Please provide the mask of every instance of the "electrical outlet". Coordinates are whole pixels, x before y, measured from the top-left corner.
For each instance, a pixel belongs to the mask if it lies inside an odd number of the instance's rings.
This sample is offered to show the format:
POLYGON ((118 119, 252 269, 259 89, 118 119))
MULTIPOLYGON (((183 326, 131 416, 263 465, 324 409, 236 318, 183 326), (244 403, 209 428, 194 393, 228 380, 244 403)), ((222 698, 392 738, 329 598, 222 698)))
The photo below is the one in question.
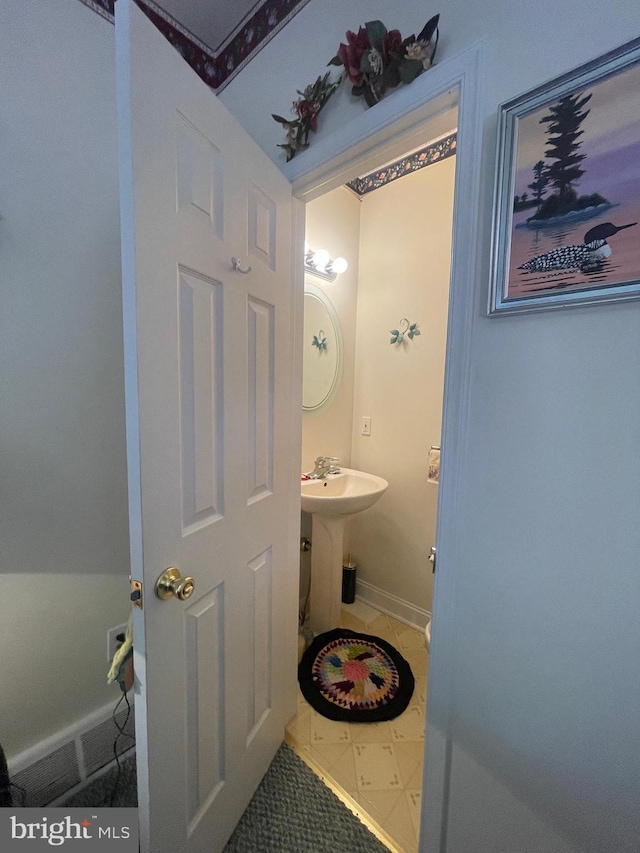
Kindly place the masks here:
POLYGON ((121 641, 117 641, 117 636, 121 634, 125 635, 127 627, 127 623, 123 623, 108 630, 107 635, 107 660, 111 662, 121 641))
POLYGON ((371 435, 371 417, 362 417, 362 421, 361 434, 367 436, 371 435))

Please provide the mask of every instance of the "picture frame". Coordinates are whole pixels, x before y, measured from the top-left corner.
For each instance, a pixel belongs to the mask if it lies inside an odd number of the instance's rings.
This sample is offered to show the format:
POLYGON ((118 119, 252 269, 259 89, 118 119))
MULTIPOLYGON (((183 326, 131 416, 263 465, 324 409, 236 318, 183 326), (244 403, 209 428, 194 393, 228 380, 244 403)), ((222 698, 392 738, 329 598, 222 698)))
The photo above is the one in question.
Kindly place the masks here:
POLYGON ((488 314, 494 316, 640 298, 640 38, 500 106, 492 231, 491 271, 488 314))

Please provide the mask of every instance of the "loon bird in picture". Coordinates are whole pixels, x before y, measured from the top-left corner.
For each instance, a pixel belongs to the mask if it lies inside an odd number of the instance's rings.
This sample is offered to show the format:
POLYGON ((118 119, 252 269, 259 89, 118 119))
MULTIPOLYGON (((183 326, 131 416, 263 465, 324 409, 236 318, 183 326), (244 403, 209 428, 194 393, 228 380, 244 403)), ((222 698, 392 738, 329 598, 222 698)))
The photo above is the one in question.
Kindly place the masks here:
POLYGON ((611 256, 611 248, 606 239, 622 230, 633 226, 638 223, 631 223, 621 226, 616 226, 609 222, 605 222, 587 231, 584 236, 584 243, 557 248, 541 255, 537 256, 521 265, 517 268, 528 271, 546 271, 566 269, 576 269, 589 270, 597 266, 599 262, 611 256))

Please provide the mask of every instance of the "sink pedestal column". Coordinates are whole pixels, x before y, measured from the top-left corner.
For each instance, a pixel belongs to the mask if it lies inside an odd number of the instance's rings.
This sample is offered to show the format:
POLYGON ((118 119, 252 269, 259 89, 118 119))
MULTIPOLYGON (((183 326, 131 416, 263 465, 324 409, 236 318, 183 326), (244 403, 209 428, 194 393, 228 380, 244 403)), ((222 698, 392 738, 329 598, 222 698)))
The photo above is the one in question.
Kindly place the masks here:
POLYGON ((343 518, 324 517, 314 513, 312 517, 311 583, 310 592, 310 628, 317 634, 339 627, 342 591, 342 575, 344 532, 345 522, 343 518))

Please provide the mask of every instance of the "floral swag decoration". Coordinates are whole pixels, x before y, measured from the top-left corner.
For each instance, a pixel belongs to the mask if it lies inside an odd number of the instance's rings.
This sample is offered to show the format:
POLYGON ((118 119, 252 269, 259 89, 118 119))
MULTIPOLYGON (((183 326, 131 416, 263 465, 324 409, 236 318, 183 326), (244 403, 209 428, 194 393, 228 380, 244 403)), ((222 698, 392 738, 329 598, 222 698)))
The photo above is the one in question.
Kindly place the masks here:
POLYGON ((388 31, 381 21, 372 21, 359 28, 358 33, 346 31, 347 44, 341 43, 336 56, 327 65, 342 66, 345 71, 336 79, 331 81, 331 71, 319 77, 302 91, 298 90, 299 99, 293 102, 292 109, 295 118, 291 120, 275 114, 271 116, 287 130, 287 141, 279 146, 286 151, 288 162, 299 150, 309 147, 309 131, 316 131, 318 126, 318 115, 345 78, 352 82, 352 95, 363 98, 369 107, 375 105, 384 95, 388 89, 397 87, 401 83, 408 85, 433 64, 439 37, 438 25, 439 15, 435 15, 427 23, 418 36, 412 35, 403 40, 399 30, 388 31))

